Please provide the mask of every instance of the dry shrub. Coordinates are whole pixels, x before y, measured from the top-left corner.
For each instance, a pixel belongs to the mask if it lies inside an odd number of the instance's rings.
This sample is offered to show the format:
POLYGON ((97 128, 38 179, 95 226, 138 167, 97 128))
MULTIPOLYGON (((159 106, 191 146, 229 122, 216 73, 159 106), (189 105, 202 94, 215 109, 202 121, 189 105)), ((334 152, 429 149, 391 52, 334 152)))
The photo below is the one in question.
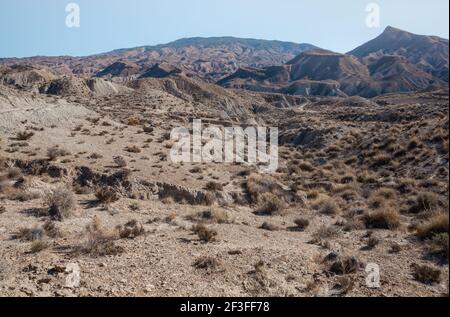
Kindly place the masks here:
POLYGON ((222 263, 214 257, 207 256, 205 257, 201 257, 195 260, 195 263, 194 261, 193 266, 197 269, 202 269, 210 271, 219 269, 222 265, 222 263))
POLYGON ((117 228, 119 233, 119 237, 123 239, 134 239, 139 236, 145 234, 145 231, 142 225, 140 224, 135 220, 128 221, 124 226, 120 226, 117 228))
POLYGON ((45 232, 46 235, 51 238, 56 238, 61 236, 62 235, 59 229, 55 224, 55 223, 49 220, 47 221, 46 221, 42 228, 45 232))
POLYGON ((37 253, 42 251, 48 248, 49 246, 47 242, 39 240, 35 240, 37 241, 33 241, 30 248, 30 252, 33 253, 37 253))
POLYGON ((103 227, 99 219, 96 216, 92 221, 86 228, 86 234, 87 238, 85 243, 76 247, 74 252, 80 254, 87 254, 91 256, 100 256, 117 255, 124 252, 123 248, 115 244, 115 240, 117 239, 117 231, 111 232, 106 231, 103 227))
POLYGON ((392 208, 383 209, 369 212, 363 215, 362 219, 368 229, 387 229, 392 230, 397 228, 401 225, 400 216, 396 210, 392 208))
POLYGON ((202 224, 198 224, 194 226, 193 225, 192 231, 196 234, 197 234, 200 240, 201 241, 206 243, 210 242, 214 242, 216 239, 217 233, 218 235, 217 231, 208 228, 202 224))
POLYGON ((367 249, 373 249, 377 246, 379 245, 380 241, 376 236, 371 235, 368 239, 367 244, 367 249))
POLYGON ((16 233, 11 237, 14 239, 19 239, 25 241, 31 241, 42 240, 44 236, 45 233, 43 229, 38 227, 33 227, 35 228, 20 228, 17 233, 16 233))
POLYGON ((410 151, 415 149, 422 145, 422 144, 421 140, 416 137, 412 137, 408 145, 408 150, 410 150, 410 151))
POLYGON ((417 213, 433 211, 437 209, 439 207, 440 203, 440 199, 438 195, 432 192, 423 192, 425 193, 421 193, 417 196, 415 204, 410 208, 410 212, 413 213, 417 213))
POLYGON ((355 284, 354 283, 353 279, 347 276, 339 276, 337 279, 337 281, 333 288, 334 291, 337 291, 337 294, 340 295, 345 295, 349 293, 349 292, 353 290, 355 284))
POLYGON ((430 219, 417 227, 417 236, 422 239, 429 239, 438 234, 448 233, 449 229, 449 217, 448 213, 442 212, 438 212, 433 215, 430 219))
POLYGON ((328 226, 324 225, 320 227, 319 228, 312 236, 313 238, 313 242, 317 242, 328 239, 334 238, 339 234, 339 230, 337 227, 333 226, 328 226))
POLYGON ((113 159, 114 163, 119 167, 122 168, 127 166, 127 161, 121 156, 115 156, 113 159))
POLYGON ((314 171, 314 167, 311 163, 307 162, 300 162, 298 165, 299 168, 303 171, 310 172, 314 171))
POLYGON ((112 187, 108 186, 100 186, 102 187, 98 187, 95 191, 95 196, 99 202, 103 204, 108 205, 119 200, 121 198, 120 197, 116 189, 112 187))
POLYGON ((359 270, 360 266, 360 264, 358 260, 354 257, 345 257, 337 256, 335 257, 333 256, 334 259, 330 261, 326 258, 325 261, 330 263, 329 264, 328 271, 337 275, 345 275, 355 273, 359 270))
POLYGON ((260 214, 273 216, 278 215, 283 215, 285 211, 284 209, 285 207, 284 203, 276 196, 274 194, 270 193, 265 193, 259 198, 261 202, 260 205, 257 210, 257 213, 260 214))
POLYGON ((4 171, 3 175, 0 176, 0 181, 3 177, 9 180, 19 179, 18 178, 22 177, 22 172, 19 168, 13 167, 9 167, 4 171))
POLYGON ((357 181, 364 184, 372 184, 377 183, 379 177, 376 174, 369 171, 362 171, 364 172, 360 172, 357 176, 357 181))
POLYGON ((141 149, 137 146, 135 145, 131 145, 133 146, 129 146, 125 147, 125 151, 132 153, 141 153, 141 149))
POLYGON ((205 189, 209 191, 222 191, 223 189, 223 185, 219 183, 212 181, 211 181, 206 184, 205 189))
POLYGON ((381 188, 377 190, 372 194, 372 197, 381 197, 385 199, 390 200, 396 198, 397 194, 396 191, 390 188, 381 188))
POLYGON ((52 161, 58 158, 58 157, 62 157, 70 155, 70 151, 69 153, 67 150, 59 148, 58 146, 56 146, 49 148, 47 151, 47 155, 49 159, 50 160, 52 161))
POLYGON ((134 126, 141 125, 141 119, 137 117, 129 117, 126 121, 127 125, 134 126))
POLYGON ((44 197, 44 203, 48 206, 49 210, 49 215, 53 218, 57 220, 61 220, 71 216, 73 210, 76 206, 76 201, 75 196, 71 189, 64 186, 59 186, 53 190, 44 197))
POLYGON ((324 197, 320 199, 312 206, 315 210, 317 210, 321 213, 327 215, 334 215, 339 214, 341 210, 337 203, 332 198, 328 197, 324 197))
POLYGON ((427 265, 419 265, 414 263, 412 266, 413 274, 414 278, 418 281, 422 283, 431 285, 436 283, 440 283, 441 281, 441 275, 442 273, 440 269, 437 269, 427 265))
POLYGON ((341 184, 349 184, 354 182, 355 180, 355 176, 351 174, 347 174, 342 177, 341 178, 340 180, 341 184))
POLYGON ((196 212, 186 217, 189 220, 194 221, 198 221, 204 223, 214 223, 225 224, 230 223, 230 219, 228 213, 225 211, 221 209, 215 208, 209 208, 208 210, 200 211, 201 212, 196 212))
POLYGON ((34 200, 40 198, 40 193, 36 191, 31 191, 25 190, 11 186, 9 186, 2 188, 2 190, 1 190, 9 200, 24 202, 34 200))
POLYGON ((200 173, 202 172, 202 169, 198 166, 194 167, 190 170, 190 173, 195 173, 193 174, 200 173))
POLYGON ((449 237, 448 232, 444 233, 437 234, 429 241, 428 250, 429 254, 433 256, 436 256, 440 258, 444 261, 448 261, 449 255, 449 237))
POLYGON ((304 231, 310 224, 310 221, 308 219, 304 218, 298 218, 300 219, 296 219, 294 222, 296 225, 296 229, 300 231, 304 231))
POLYGON ((16 134, 16 139, 21 141, 25 141, 30 139, 34 136, 34 132, 26 131, 21 131, 16 134))
POLYGON ((269 231, 278 231, 279 229, 279 227, 273 224, 268 222, 265 222, 261 225, 260 229, 266 230, 269 231))
POLYGON ((251 174, 248 178, 246 183, 247 191, 252 202, 257 203, 262 202, 260 197, 267 193, 274 193, 276 190, 276 186, 272 180, 268 177, 264 177, 258 174, 251 174))
POLYGON ((378 154, 380 155, 376 155, 373 159, 374 159, 374 165, 377 166, 382 166, 387 165, 392 161, 392 157, 390 155, 384 154, 378 154))

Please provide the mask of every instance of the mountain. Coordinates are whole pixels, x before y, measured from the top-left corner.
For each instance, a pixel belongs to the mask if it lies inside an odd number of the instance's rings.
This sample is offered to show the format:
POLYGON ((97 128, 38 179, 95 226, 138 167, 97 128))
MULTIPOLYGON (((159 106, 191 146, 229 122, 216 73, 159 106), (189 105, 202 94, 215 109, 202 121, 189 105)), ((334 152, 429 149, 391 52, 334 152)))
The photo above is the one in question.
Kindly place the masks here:
POLYGON ((309 44, 298 44, 289 42, 247 39, 228 37, 216 37, 212 38, 190 38, 178 40, 167 44, 116 50, 111 52, 84 57, 36 57, 20 59, 0 59, 0 65, 29 64, 38 67, 47 67, 60 75, 94 76, 121 79, 136 75, 142 75, 147 70, 157 64, 165 62, 193 74, 206 81, 214 82, 235 72, 240 67, 263 67, 282 64, 304 51, 315 47, 309 44), (63 64, 69 69, 70 74, 67 73, 67 69, 60 69, 63 64))
POLYGON ((79 91, 81 95, 112 93, 123 91, 122 86, 136 86, 135 81, 149 78, 161 81, 148 80, 145 86, 153 85, 186 97, 186 92, 203 90, 192 87, 204 84, 216 84, 225 88, 291 95, 359 96, 372 97, 388 93, 405 92, 448 86, 448 40, 433 36, 417 35, 388 26, 381 35, 346 54, 337 53, 308 44, 227 37, 181 39, 167 44, 116 50, 101 54, 84 57, 36 57, 21 59, 0 59, 0 82, 20 88, 37 90, 49 93, 66 94, 72 90, 79 91), (86 81, 93 78, 114 82, 117 86, 112 86, 102 81, 95 81, 95 88, 90 87, 86 81))
POLYGON ((368 68, 353 56, 341 54, 321 49, 315 49, 302 53, 288 62, 284 66, 278 67, 269 67, 261 70, 255 69, 240 69, 234 74, 218 82, 219 85, 230 88, 237 88, 261 91, 276 91, 291 94, 296 94, 305 95, 314 94, 335 96, 344 95, 353 95, 361 93, 362 89, 368 89, 371 80, 368 68))
POLYGON ((449 41, 440 37, 419 35, 411 33, 389 26, 385 30, 382 34, 373 40, 366 43, 348 53, 364 60, 366 64, 370 64, 376 61, 385 55, 396 55, 405 57, 409 62, 413 64, 418 68, 429 74, 442 80, 448 82, 449 77, 448 73, 449 69, 449 41))
POLYGON ((416 91, 434 87, 442 87, 448 85, 448 41, 441 38, 416 35, 389 27, 380 36, 347 54, 341 54, 321 49, 314 49, 303 52, 282 66, 268 67, 260 69, 254 68, 241 68, 233 74, 217 82, 221 86, 228 88, 243 89, 258 91, 276 92, 293 95, 359 96, 372 97, 388 93, 416 91))

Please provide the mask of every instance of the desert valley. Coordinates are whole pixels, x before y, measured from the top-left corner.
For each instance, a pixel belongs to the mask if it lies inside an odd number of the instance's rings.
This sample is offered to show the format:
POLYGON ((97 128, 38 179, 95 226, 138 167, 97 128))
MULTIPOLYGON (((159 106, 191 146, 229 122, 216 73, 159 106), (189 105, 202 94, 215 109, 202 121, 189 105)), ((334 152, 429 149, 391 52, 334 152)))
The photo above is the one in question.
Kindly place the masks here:
POLYGON ((416 35, 390 26, 380 36, 343 55, 309 44, 234 38, 189 38, 162 45, 125 49, 84 57, 38 57, 0 59, 0 296, 360 296, 448 296, 448 213, 449 157, 448 40, 433 36, 416 35), (191 127, 194 119, 201 119, 204 126, 279 127, 279 166, 275 173, 262 173, 257 165, 237 163, 173 163, 169 154, 174 143, 169 134, 174 127, 191 127), (369 277, 374 266, 379 268, 380 287, 371 287, 369 277), (80 283, 69 283, 75 271, 80 283))

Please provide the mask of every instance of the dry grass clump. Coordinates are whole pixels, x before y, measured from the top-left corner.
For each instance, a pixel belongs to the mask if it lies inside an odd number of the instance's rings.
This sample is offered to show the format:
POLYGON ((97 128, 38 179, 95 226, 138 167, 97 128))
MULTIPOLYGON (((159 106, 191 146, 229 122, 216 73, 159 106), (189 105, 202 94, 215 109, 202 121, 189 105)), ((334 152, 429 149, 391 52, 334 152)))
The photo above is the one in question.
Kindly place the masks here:
POLYGON ((300 231, 304 231, 310 224, 310 221, 308 219, 304 218, 299 218, 294 221, 294 222, 296 226, 296 229, 300 231))
POLYGON ((17 233, 13 234, 12 238, 14 239, 26 241, 34 241, 43 239, 45 233, 43 229, 36 226, 37 227, 31 228, 20 228, 17 233))
POLYGON ((276 184, 268 177, 264 177, 258 174, 252 174, 248 177, 246 185, 250 200, 254 203, 258 203, 262 201, 261 197, 267 193, 272 193, 276 192, 276 184))
POLYGON ((390 155, 386 154, 380 154, 378 155, 377 155, 373 158, 375 167, 376 166, 382 166, 387 165, 392 162, 392 158, 390 155))
POLYGON ((414 263, 412 266, 413 274, 414 278, 418 281, 422 283, 430 285, 441 282, 441 275, 442 273, 440 269, 437 269, 427 265, 419 265, 414 263))
POLYGON ((421 193, 417 196, 415 204, 410 208, 410 213, 415 213, 428 212, 436 210, 440 205, 440 199, 438 195, 432 192, 424 192, 422 193, 421 193))
POLYGON ((223 185, 219 183, 213 181, 209 181, 205 186, 205 189, 209 191, 222 191, 223 189, 223 185))
POLYGON ((59 229, 56 225, 55 223, 50 220, 49 221, 48 219, 42 227, 42 228, 45 232, 46 235, 51 238, 56 238, 62 236, 62 235, 59 229))
POLYGON ((125 147, 125 151, 127 152, 134 153, 141 153, 141 149, 137 146, 135 145, 131 145, 133 146, 129 146, 125 147))
POLYGON ((325 240, 335 238, 339 233, 340 232, 338 228, 334 226, 330 226, 322 225, 317 231, 313 233, 312 238, 313 236, 313 241, 311 242, 316 243, 325 240))
POLYGON ((370 235, 367 241, 367 245, 366 246, 367 249, 371 250, 375 248, 379 245, 380 241, 376 236, 372 235, 370 235))
POLYGON ((128 222, 123 226, 118 226, 117 229, 119 233, 119 237, 123 239, 134 239, 139 236, 145 234, 145 230, 141 224, 139 224, 136 220, 132 220, 128 222))
POLYGON ((52 190, 44 198, 44 203, 48 206, 49 210, 48 212, 51 217, 57 220, 63 220, 63 219, 71 216, 73 210, 76 206, 76 199, 74 194, 72 190, 64 186, 60 186, 52 190))
POLYGON ((390 188, 379 188, 379 189, 375 191, 372 195, 374 197, 381 197, 387 200, 391 200, 396 198, 397 196, 397 195, 396 191, 390 188))
POLYGON ((193 266, 197 269, 202 269, 210 271, 215 270, 216 270, 222 267, 222 263, 220 261, 213 257, 207 256, 197 258, 193 264, 193 266))
POLYGON ((298 165, 299 169, 303 171, 310 172, 314 171, 314 167, 311 163, 307 162, 300 162, 298 165))
POLYGON ((337 275, 345 275, 355 273, 360 269, 360 262, 354 257, 347 256, 343 257, 338 255, 334 253, 331 253, 325 257, 324 262, 328 264, 328 271, 337 275))
POLYGON ((92 221, 86 228, 86 234, 87 238, 85 242, 74 249, 74 253, 79 254, 87 254, 94 257, 96 256, 103 257, 101 256, 117 255, 124 252, 123 248, 115 244, 115 240, 117 239, 117 231, 109 232, 103 228, 101 222, 96 216, 92 221))
POLYGON ((99 202, 105 205, 108 205, 119 200, 121 198, 120 197, 116 189, 112 187, 108 186, 99 186, 95 191, 95 196, 99 202))
POLYGON ((352 291, 355 285, 354 280, 347 276, 339 276, 337 279, 336 283, 333 287, 333 291, 338 295, 346 295, 352 291))
POLYGON ((257 214, 274 216, 277 215, 283 215, 285 211, 285 206, 284 204, 278 197, 271 193, 264 193, 260 198, 261 203, 260 204, 257 210, 257 214))
POLYGON ((422 239, 429 239, 438 234, 448 233, 449 229, 449 217, 448 213, 441 212, 436 213, 424 223, 417 227, 417 236, 422 239))
POLYGON ((436 234, 429 242, 428 247, 428 251, 430 255, 435 256, 440 258, 444 261, 448 262, 449 256, 449 236, 447 231, 446 233, 444 233, 436 234))
POLYGON ((354 175, 350 174, 347 174, 343 176, 340 179, 340 183, 343 184, 348 184, 353 183, 356 179, 354 175))
POLYGON ((196 234, 197 234, 201 242, 207 243, 216 241, 216 236, 218 235, 217 231, 208 228, 204 225, 202 224, 198 224, 193 226, 192 231, 196 234))
POLYGON ((408 146, 408 150, 410 150, 410 151, 415 149, 421 146, 422 145, 422 141, 416 137, 412 137, 409 142, 408 146))
POLYGON ((323 197, 313 204, 315 205, 311 206, 316 210, 317 210, 322 214, 327 215, 331 215, 329 216, 335 215, 341 212, 341 210, 338 204, 332 198, 328 197, 323 197))
POLYGON ((194 221, 198 221, 204 223, 210 223, 226 224, 231 223, 230 218, 227 212, 221 209, 215 208, 209 208, 208 210, 200 211, 201 212, 196 212, 186 217, 189 220, 194 221))
POLYGON ((35 240, 37 241, 33 241, 30 248, 30 253, 38 253, 48 248, 49 246, 47 242, 40 240, 35 240))
POLYGON ((47 155, 50 161, 53 161, 59 157, 62 157, 70 155, 70 152, 64 149, 59 148, 59 146, 54 146, 50 148, 48 148, 47 153, 47 155))
POLYGON ((260 227, 260 229, 266 230, 269 231, 276 231, 280 230, 279 227, 273 224, 268 222, 264 222, 260 227))
POLYGON ((113 159, 114 163, 118 166, 116 167, 123 168, 127 166, 127 161, 121 156, 115 156, 113 159))
POLYGON ((130 126, 134 126, 141 125, 141 119, 137 117, 130 117, 126 120, 126 124, 130 126))
POLYGON ((14 167, 7 167, 0 176, 0 181, 9 180, 13 180, 22 177, 22 173, 21 169, 14 167))
POLYGON ((361 172, 357 174, 357 180, 359 183, 366 184, 373 184, 377 183, 379 176, 374 173, 364 170, 366 171, 361 172))
POLYGON ((368 229, 385 229, 392 230, 398 228, 401 224, 400 215, 395 209, 391 208, 382 209, 368 212, 363 215, 362 219, 364 223, 368 229))
POLYGON ((21 131, 16 134, 16 139, 21 141, 25 141, 30 139, 34 136, 34 132, 28 131, 21 131))

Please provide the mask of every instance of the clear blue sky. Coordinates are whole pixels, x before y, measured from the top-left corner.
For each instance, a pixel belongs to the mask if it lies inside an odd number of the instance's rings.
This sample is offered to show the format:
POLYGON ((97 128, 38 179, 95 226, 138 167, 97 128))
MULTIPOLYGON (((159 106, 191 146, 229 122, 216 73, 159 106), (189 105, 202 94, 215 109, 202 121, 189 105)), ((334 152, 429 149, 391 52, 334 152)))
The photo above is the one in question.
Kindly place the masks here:
POLYGON ((381 33, 385 26, 390 25, 420 34, 435 35, 448 38, 449 18, 448 12, 449 8, 448 0, 234 0, 23 0, 0 0, 0 57, 19 57, 39 55, 87 55, 122 48, 165 43, 184 37, 205 36, 230 36, 265 39, 273 39, 312 44, 339 52, 346 52, 374 37, 381 33), (365 20, 366 16, 365 7, 370 2, 379 3, 381 10, 381 27, 373 29, 366 27, 365 20), (67 28, 65 24, 66 15, 65 6, 71 2, 78 3, 81 9, 81 28, 67 28))

